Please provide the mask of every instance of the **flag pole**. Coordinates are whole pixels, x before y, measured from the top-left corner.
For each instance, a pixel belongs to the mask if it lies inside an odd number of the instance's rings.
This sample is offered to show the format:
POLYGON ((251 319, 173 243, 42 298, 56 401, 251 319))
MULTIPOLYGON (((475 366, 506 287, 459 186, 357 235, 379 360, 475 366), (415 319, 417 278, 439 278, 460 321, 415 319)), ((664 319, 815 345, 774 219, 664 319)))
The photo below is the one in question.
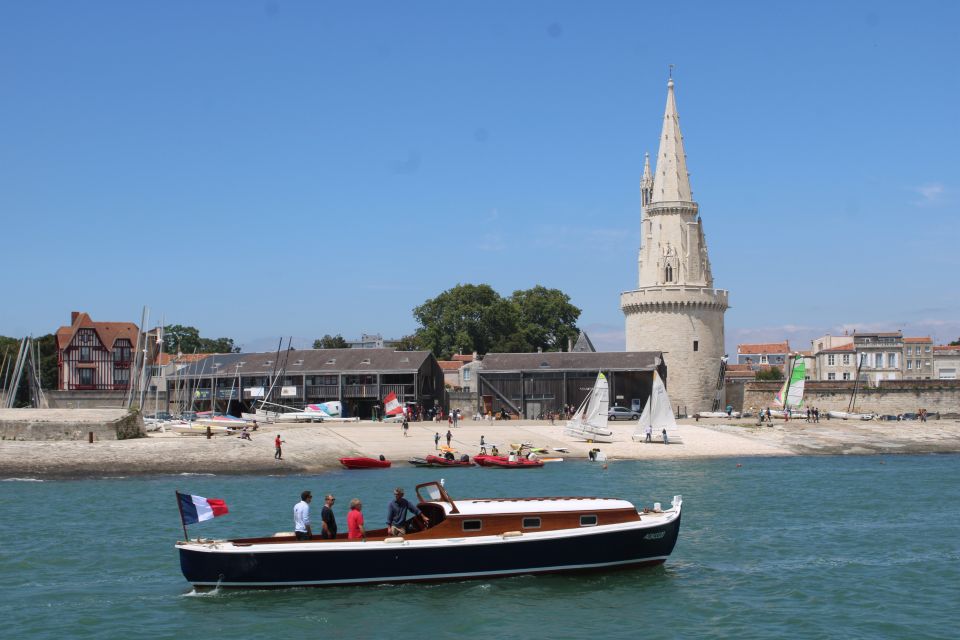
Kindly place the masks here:
POLYGON ((189 541, 189 539, 185 523, 182 509, 182 505, 180 499, 180 495, 179 491, 175 490, 177 504, 181 519, 181 522, 183 529, 185 537, 185 541, 189 541))

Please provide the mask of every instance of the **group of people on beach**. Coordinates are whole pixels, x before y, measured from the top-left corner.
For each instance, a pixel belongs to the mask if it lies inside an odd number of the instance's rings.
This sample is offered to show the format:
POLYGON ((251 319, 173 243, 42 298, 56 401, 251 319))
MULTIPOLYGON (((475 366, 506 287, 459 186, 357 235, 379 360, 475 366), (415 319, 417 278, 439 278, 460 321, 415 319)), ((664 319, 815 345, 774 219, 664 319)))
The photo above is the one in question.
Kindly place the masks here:
MULTIPOLYGON (((394 491, 394 498, 389 503, 386 523, 388 535, 402 535, 406 532, 407 512, 422 518, 424 526, 429 526, 429 519, 419 508, 404 497, 404 489, 398 486, 394 491)), ((314 535, 310 515, 310 507, 312 500, 312 491, 306 490, 301 493, 301 499, 293 508, 294 524, 294 534, 297 540, 312 540, 314 535)), ((362 503, 358 497, 350 501, 347 517, 347 539, 366 539, 362 509, 362 503)), ((321 511, 320 522, 321 529, 319 534, 321 539, 337 539, 337 524, 333 509, 336 499, 333 494, 327 494, 321 511)))

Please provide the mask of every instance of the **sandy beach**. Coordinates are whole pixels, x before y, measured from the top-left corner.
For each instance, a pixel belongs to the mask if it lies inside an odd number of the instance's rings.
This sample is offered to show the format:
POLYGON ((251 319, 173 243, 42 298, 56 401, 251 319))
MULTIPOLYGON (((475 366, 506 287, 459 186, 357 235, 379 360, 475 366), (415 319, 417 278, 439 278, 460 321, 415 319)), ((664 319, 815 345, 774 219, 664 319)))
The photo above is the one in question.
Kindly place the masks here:
MULTIPOLYGON (((339 467, 337 459, 343 455, 385 456, 398 465, 407 465, 406 459, 434 452, 434 433, 439 431, 444 445, 447 423, 413 422, 405 438, 399 424, 361 423, 263 425, 248 442, 235 436, 187 436, 171 433, 151 433, 149 437, 130 440, 77 441, 0 441, 0 477, 58 477, 117 476, 189 473, 238 474, 310 474, 339 467), (284 441, 282 462, 274 459, 274 438, 279 433, 284 441)), ((465 421, 452 430, 452 446, 462 453, 477 454, 481 436, 507 450, 509 443, 528 442, 541 447, 570 449, 564 458, 585 458, 591 447, 599 447, 611 459, 676 459, 691 458, 855 454, 960 453, 960 421, 940 420, 925 422, 885 422, 823 421, 816 425, 797 420, 760 427, 752 420, 725 420, 683 421, 676 431, 683 443, 633 443, 633 423, 610 423, 617 441, 609 444, 591 444, 564 437, 562 425, 543 421, 465 421)))

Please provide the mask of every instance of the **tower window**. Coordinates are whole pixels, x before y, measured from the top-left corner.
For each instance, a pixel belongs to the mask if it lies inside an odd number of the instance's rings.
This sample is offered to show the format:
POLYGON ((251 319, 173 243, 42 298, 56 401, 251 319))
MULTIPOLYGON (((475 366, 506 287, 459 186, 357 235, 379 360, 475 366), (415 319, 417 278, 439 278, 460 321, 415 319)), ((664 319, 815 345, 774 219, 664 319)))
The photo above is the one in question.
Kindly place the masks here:
POLYGON ((693 351, 696 352, 699 350, 699 342, 698 340, 694 340, 693 343, 693 351))
POLYGON ((673 272, 672 265, 667 264, 665 272, 665 282, 672 282, 673 280, 673 272))

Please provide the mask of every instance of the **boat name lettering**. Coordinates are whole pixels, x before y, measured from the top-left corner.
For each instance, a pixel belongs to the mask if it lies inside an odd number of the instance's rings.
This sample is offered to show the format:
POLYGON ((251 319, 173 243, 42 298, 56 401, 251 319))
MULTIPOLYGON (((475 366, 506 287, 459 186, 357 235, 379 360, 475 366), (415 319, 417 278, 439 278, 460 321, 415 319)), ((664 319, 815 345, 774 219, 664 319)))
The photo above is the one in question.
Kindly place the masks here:
POLYGON ((666 531, 660 531, 658 532, 651 533, 644 535, 644 539, 650 540, 654 540, 659 539, 664 537, 666 531))

